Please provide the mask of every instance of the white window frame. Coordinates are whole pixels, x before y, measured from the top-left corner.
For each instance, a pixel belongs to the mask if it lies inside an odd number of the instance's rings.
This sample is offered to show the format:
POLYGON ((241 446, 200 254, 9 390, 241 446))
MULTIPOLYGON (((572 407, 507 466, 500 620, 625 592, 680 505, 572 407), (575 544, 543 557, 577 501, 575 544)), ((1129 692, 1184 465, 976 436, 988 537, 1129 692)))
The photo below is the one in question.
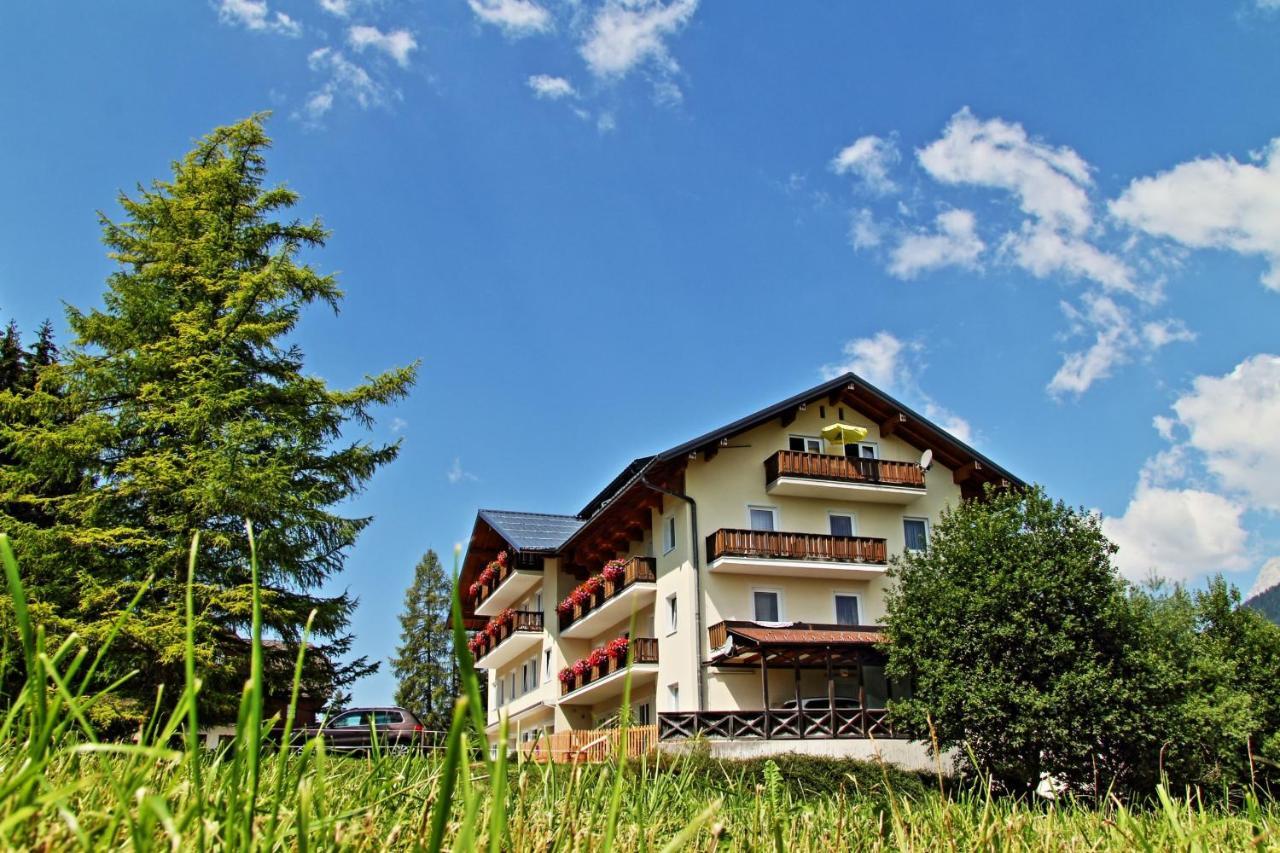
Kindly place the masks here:
POLYGON ((506 679, 504 675, 498 679, 496 695, 496 708, 501 708, 505 703, 505 687, 506 679))
POLYGON ((680 695, 679 682, 667 684, 667 690, 666 701, 669 706, 668 711, 680 711, 680 695))
POLYGON ((633 704, 632 722, 641 725, 651 725, 653 720, 652 703, 648 700, 637 702, 633 704), (647 720, 642 719, 640 712, 642 708, 648 711, 647 720))
POLYGON ((904 524, 903 532, 904 536, 904 551, 908 550, 919 553, 924 553, 919 549, 914 549, 907 547, 905 529, 905 523, 909 521, 917 521, 923 523, 926 543, 926 546, 931 538, 930 522, 928 518, 924 517, 919 517, 903 516, 902 520, 904 524))
POLYGON ((751 586, 752 617, 753 621, 759 621, 755 608, 756 603, 755 598, 756 593, 767 593, 774 594, 777 599, 777 613, 776 620, 767 620, 770 621, 786 621, 785 612, 785 598, 784 591, 780 588, 751 586))
POLYGON ((828 531, 830 534, 831 528, 831 520, 832 516, 847 517, 851 520, 851 529, 850 536, 858 536, 858 526, 857 513, 843 510, 829 510, 827 514, 828 516, 828 531))
POLYGON ((767 511, 771 513, 773 517, 773 528, 771 532, 778 532, 782 529, 779 508, 775 505, 748 504, 746 508, 746 525, 748 530, 756 530, 752 525, 752 512, 756 510, 767 511))
POLYGON ((805 448, 802 452, 822 453, 824 448, 824 440, 819 436, 815 436, 799 434, 788 434, 788 450, 790 446, 791 439, 801 439, 805 444, 805 448), (817 448, 811 450, 809 447, 809 442, 817 442, 817 448))
POLYGON ((544 683, 550 680, 550 678, 552 667, 552 648, 547 648, 543 650, 543 675, 542 680, 544 683))
POLYGON ((839 624, 838 619, 838 605, 836 599, 839 597, 850 597, 855 599, 856 605, 857 624, 862 624, 863 608, 863 598, 861 593, 837 589, 833 590, 832 597, 833 617, 832 624, 839 624))
POLYGON ((663 531, 663 555, 668 554, 675 550, 676 546, 677 533, 676 526, 676 519, 675 515, 665 516, 662 523, 663 531))
POLYGON ((679 625, 679 605, 678 592, 674 592, 665 597, 666 605, 665 609, 667 620, 667 636, 674 634, 678 631, 679 625))
POLYGON ((880 450, 877 442, 857 442, 856 445, 858 448, 858 458, 865 458, 880 459, 880 450), (873 452, 873 456, 869 457, 862 456, 861 449, 868 446, 873 452))

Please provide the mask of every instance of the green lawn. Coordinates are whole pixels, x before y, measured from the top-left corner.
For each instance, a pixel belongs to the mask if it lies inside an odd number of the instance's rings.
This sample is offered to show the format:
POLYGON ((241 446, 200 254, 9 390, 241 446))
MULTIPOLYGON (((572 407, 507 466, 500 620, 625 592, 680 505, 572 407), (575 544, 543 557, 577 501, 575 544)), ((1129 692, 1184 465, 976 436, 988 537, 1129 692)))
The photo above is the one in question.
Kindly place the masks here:
POLYGON ((937 782, 870 765, 793 759, 737 764, 712 761, 696 751, 686 757, 580 767, 510 766, 504 755, 488 760, 477 732, 484 727, 470 658, 460 659, 464 686, 445 751, 432 755, 348 757, 329 756, 317 740, 293 754, 275 754, 258 734, 274 724, 261 719, 262 677, 258 654, 246 686, 235 748, 214 755, 198 748, 195 702, 200 687, 188 643, 188 677, 180 690, 157 701, 157 712, 136 744, 100 739, 86 713, 112 689, 90 690, 104 649, 91 655, 72 638, 52 649, 28 615, 17 566, 2 534, 0 546, 16 629, 3 647, 26 667, 27 681, 4 709, 0 732, 0 846, 52 851, 79 848, 258 849, 662 850, 667 849, 786 850, 866 849, 1145 850, 1267 849, 1280 847, 1280 809, 1270 798, 1248 795, 1229 808, 1162 793, 1143 808, 1130 810, 1113 801, 1046 804, 987 797, 979 788, 944 794, 937 782))

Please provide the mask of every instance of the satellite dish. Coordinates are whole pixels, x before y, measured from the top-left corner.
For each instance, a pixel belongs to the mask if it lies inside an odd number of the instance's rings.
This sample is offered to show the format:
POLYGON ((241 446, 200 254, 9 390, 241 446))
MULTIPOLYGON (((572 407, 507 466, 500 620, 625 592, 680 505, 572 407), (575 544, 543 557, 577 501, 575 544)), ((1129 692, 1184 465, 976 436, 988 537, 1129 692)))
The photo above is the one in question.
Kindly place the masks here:
POLYGON ((931 466, 933 459, 933 451, 930 449, 925 449, 921 455, 919 464, 922 469, 927 471, 931 466))

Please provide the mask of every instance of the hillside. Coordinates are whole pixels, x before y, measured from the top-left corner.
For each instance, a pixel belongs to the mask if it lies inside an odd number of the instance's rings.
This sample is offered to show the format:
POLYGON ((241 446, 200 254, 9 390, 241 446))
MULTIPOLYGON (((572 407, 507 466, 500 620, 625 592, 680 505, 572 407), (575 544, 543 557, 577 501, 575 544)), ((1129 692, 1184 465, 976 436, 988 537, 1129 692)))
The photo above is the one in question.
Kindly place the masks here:
POLYGON ((1261 612, 1274 622, 1280 625, 1280 583, 1244 601, 1244 604, 1261 612))

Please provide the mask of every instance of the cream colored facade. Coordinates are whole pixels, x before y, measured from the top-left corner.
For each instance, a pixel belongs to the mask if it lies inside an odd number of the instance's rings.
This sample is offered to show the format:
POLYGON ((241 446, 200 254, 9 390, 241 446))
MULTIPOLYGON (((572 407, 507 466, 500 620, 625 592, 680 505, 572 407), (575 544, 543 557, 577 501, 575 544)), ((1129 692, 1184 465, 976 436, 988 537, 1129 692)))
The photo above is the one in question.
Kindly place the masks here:
MULTIPOLYGON (((930 530, 944 509, 963 497, 955 469, 935 460, 924 474, 925 486, 908 495, 885 496, 873 486, 846 489, 835 483, 818 495, 770 494, 765 474, 766 459, 793 446, 793 439, 819 439, 823 428, 839 422, 867 429, 865 443, 879 459, 918 465, 923 448, 896 435, 883 435, 881 423, 847 404, 825 403, 822 398, 795 406, 787 418, 772 417, 716 443, 714 453, 690 451, 681 459, 684 494, 696 505, 696 533, 691 503, 668 495, 650 509, 642 537, 614 555, 651 557, 656 564, 656 583, 635 615, 634 637, 657 638, 658 662, 633 679, 633 722, 656 722, 659 712, 753 710, 763 708, 759 671, 710 666, 708 627, 725 620, 756 620, 753 592, 777 593, 780 622, 836 624, 836 594, 856 596, 859 625, 877 625, 885 617, 886 564, 850 564, 797 560, 744 561, 748 567, 708 563, 707 538, 719 529, 752 529, 751 508, 772 510, 775 531, 811 534, 833 534, 832 517, 851 518, 854 536, 882 539, 889 558, 905 550, 907 520, 923 520, 930 530), (697 588, 701 587, 701 618, 698 622, 697 588), (704 669, 705 684, 700 692, 698 669, 704 669), (674 520, 674 543, 667 533, 674 520)), ((605 726, 618 714, 620 695, 613 694, 585 704, 561 693, 558 671, 630 629, 631 612, 620 613, 607 624, 592 625, 590 637, 561 637, 556 605, 579 581, 561 569, 562 555, 545 557, 541 583, 526 595, 524 606, 542 611, 544 629, 538 644, 520 658, 488 671, 491 724, 507 713, 512 737, 605 726)), ((789 672, 770 672, 771 695, 786 697, 794 687, 789 672)), ((817 673, 805 673, 802 688, 806 695, 822 695, 817 673)), ((844 457, 846 448, 821 442, 819 453, 844 457)))

